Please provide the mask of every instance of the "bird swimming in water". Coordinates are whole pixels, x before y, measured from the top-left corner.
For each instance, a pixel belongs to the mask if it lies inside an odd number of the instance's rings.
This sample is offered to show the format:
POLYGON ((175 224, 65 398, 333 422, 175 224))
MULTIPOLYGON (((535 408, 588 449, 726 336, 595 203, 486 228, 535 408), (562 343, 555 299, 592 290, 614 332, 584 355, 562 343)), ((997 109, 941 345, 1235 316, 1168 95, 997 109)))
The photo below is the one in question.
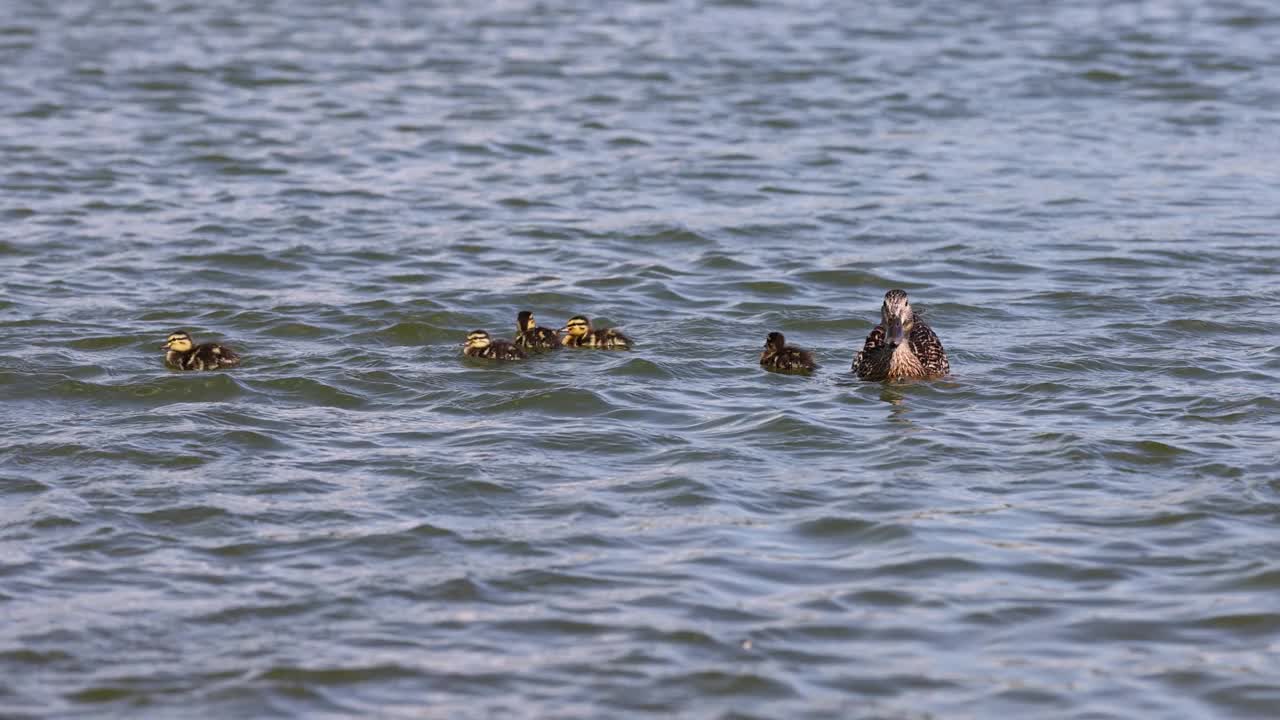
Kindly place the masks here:
POLYGON ((787 346, 784 335, 778 332, 771 332, 768 336, 762 353, 760 357, 760 365, 769 371, 789 373, 807 373, 812 371, 817 367, 810 352, 791 346, 787 346))
POLYGON ((575 316, 570 318, 562 330, 566 334, 561 339, 561 344, 567 347, 576 347, 612 350, 626 350, 632 348, 632 341, 624 335, 612 328, 604 329, 592 329, 590 322, 585 316, 575 316))
POLYGON ((950 367, 941 341, 921 317, 912 310, 906 292, 900 289, 893 289, 886 293, 881 310, 881 323, 874 328, 867 337, 863 348, 853 360, 852 369, 861 380, 935 379, 949 374, 950 367))
POLYGON ((240 356, 228 347, 215 343, 195 345, 189 333, 183 330, 177 330, 169 334, 166 341, 160 348, 166 351, 164 364, 171 369, 187 371, 199 371, 238 367, 241 361, 240 356))
POLYGON ((518 332, 512 343, 517 347, 527 351, 539 352, 561 348, 559 337, 553 329, 537 326, 532 313, 526 310, 518 313, 517 320, 517 328, 518 332))
POLYGON ((523 350, 504 340, 493 340, 485 330, 474 330, 468 334, 463 347, 463 354, 468 357, 501 360, 521 360, 527 357, 523 350))

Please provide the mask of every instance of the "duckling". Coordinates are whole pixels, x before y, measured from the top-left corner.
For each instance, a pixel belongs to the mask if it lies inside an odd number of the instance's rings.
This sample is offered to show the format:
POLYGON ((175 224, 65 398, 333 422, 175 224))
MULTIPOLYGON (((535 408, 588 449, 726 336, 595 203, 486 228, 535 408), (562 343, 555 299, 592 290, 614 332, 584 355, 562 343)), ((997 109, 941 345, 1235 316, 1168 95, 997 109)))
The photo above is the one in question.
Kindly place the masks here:
POLYGON ((165 364, 172 369, 188 371, 212 370, 237 367, 241 361, 240 356, 228 347, 214 343, 195 345, 189 333, 179 329, 169 334, 166 343, 160 347, 166 351, 165 364))
POLYGON ((512 343, 517 347, 527 351, 533 351, 538 352, 559 349, 560 343, 557 333, 552 329, 537 326, 532 313, 526 310, 517 314, 517 326, 518 332, 512 343))
POLYGON ((866 338, 863 349, 857 354, 852 364, 852 369, 862 380, 934 379, 947 375, 951 369, 943 346, 937 335, 911 307, 906 293, 898 288, 886 293, 881 310, 882 320, 866 338))
POLYGON ((468 334, 466 341, 463 347, 463 354, 468 357, 502 360, 521 360, 527 357, 524 351, 508 342, 503 340, 492 340, 487 332, 483 330, 474 330, 468 334))
POLYGON ((561 330, 566 335, 559 340, 563 346, 615 350, 626 350, 632 348, 632 341, 624 335, 612 328, 604 329, 592 329, 589 320, 583 316, 573 316, 561 330))
POLYGON ((766 369, 774 372, 805 373, 811 372, 817 367, 810 352, 791 346, 787 346, 784 335, 778 332, 771 332, 768 336, 762 353, 760 357, 760 365, 766 369))

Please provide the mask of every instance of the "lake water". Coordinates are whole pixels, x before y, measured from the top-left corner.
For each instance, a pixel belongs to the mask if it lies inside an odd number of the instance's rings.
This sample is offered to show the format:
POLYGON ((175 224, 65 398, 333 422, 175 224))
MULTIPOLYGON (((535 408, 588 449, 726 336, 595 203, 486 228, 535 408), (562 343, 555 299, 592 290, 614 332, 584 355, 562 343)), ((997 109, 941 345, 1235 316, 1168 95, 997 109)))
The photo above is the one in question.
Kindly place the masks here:
POLYGON ((0 717, 119 717, 1274 718, 1280 705, 1280 17, 1269 2, 802 2, 197 2, 23 3, 0 23, 0 717), (954 374, 943 382, 859 383, 848 368, 891 287, 905 287, 948 347, 954 374), (637 339, 632 353, 564 352, 503 366, 461 359, 458 346, 474 327, 509 338, 521 308, 552 326, 582 312, 637 339), (247 361, 231 373, 167 372, 159 344, 176 327, 239 348, 247 361), (814 351, 823 368, 811 378, 766 374, 755 363, 770 330, 814 351))

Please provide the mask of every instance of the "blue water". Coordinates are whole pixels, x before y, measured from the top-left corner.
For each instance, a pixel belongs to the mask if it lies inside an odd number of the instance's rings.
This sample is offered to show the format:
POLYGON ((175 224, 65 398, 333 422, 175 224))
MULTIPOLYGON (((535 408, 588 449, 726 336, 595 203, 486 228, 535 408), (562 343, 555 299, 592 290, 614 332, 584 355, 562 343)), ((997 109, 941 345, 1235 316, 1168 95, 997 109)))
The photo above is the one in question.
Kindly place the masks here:
POLYGON ((188 3, 34 3, 0 18, 0 717, 108 717, 1273 718, 1280 701, 1279 285, 1280 14, 1263 2, 870 3, 770 2, 523 3, 188 3), (941 382, 860 383, 848 367, 891 287, 904 287, 947 346, 954 374, 941 382), (461 358, 459 344, 476 327, 509 339, 521 308, 551 327, 580 312, 637 340, 633 352, 562 352, 502 366, 461 358), (176 327, 237 348, 246 363, 231 372, 186 374, 165 370, 159 346, 176 327), (777 329, 823 365, 809 378, 764 373, 756 363, 765 335, 777 329))

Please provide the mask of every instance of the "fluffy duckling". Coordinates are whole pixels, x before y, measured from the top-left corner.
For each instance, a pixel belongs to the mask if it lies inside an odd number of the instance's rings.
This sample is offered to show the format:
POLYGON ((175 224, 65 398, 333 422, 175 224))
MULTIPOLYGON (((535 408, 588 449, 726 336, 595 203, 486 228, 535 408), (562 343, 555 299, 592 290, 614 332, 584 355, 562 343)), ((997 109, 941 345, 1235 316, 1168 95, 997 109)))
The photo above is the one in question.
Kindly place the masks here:
POLYGON ((463 354, 468 357, 502 360, 521 360, 527 357, 524 351, 508 342, 501 340, 493 340, 485 330, 474 330, 468 334, 466 341, 463 347, 463 354))
POLYGON ((853 360, 852 369, 860 379, 869 380, 931 379, 943 377, 949 373, 949 363, 940 339, 916 312, 912 310, 906 293, 898 288, 886 293, 881 310, 881 323, 874 328, 867 337, 863 348, 853 360))
POLYGON ((566 334, 561 339, 561 344, 568 347, 591 348, 611 350, 626 350, 632 348, 632 341, 624 335, 612 328, 604 329, 593 329, 585 316, 573 316, 560 331, 566 334))
POLYGON ((166 351, 164 364, 171 369, 187 371, 213 370, 237 367, 241 361, 240 356, 228 347, 215 343, 195 345, 189 333, 179 329, 169 334, 166 342, 160 348, 166 351))
POLYGON ((762 353, 760 357, 760 365, 769 371, 789 373, 810 373, 817 367, 810 352, 793 346, 787 346, 784 335, 778 332, 771 332, 768 336, 762 353))
POLYGON ((550 328, 538 327, 531 312, 526 310, 517 314, 517 334, 512 343, 517 347, 527 351, 541 352, 560 348, 560 341, 556 332, 550 328))

